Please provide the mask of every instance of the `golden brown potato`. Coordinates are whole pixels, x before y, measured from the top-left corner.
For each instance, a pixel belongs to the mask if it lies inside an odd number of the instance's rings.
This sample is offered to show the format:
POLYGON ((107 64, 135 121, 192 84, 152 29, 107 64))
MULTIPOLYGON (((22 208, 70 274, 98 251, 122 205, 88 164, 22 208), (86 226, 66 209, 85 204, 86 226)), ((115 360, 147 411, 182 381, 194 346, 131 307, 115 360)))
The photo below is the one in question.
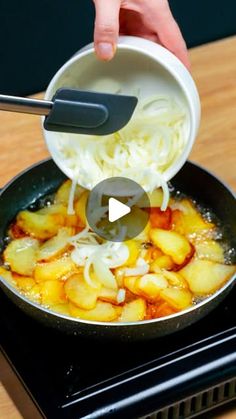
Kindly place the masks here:
POLYGON ((80 221, 77 216, 78 215, 69 215, 67 214, 65 218, 65 226, 68 227, 81 227, 80 222, 80 221))
POLYGON ((84 191, 76 203, 74 207, 76 215, 78 216, 84 226, 86 226, 87 222, 86 215, 86 207, 89 193, 88 191, 84 191))
POLYGON ((171 257, 167 255, 161 255, 161 256, 154 260, 150 265, 150 271, 158 273, 161 270, 159 269, 164 269, 169 270, 173 269, 174 265, 174 263, 171 257))
POLYGON ((204 219, 191 202, 187 199, 182 199, 178 204, 180 209, 177 209, 172 212, 172 217, 173 229, 177 232, 184 235, 188 236, 195 235, 206 235, 212 232, 214 228, 214 224, 209 222, 204 219))
POLYGON ((63 227, 58 230, 58 231, 57 235, 48 240, 41 245, 37 251, 36 255, 37 261, 46 261, 51 259, 57 257, 63 253, 70 247, 69 238, 75 234, 75 230, 71 227, 63 227))
POLYGON ((74 274, 67 279, 64 286, 65 292, 69 300, 75 305, 83 309, 89 310, 95 308, 98 296, 101 289, 101 286, 94 288, 88 285, 84 279, 83 275, 78 274, 74 274))
POLYGON ((162 252, 171 257, 175 263, 181 265, 189 255, 192 251, 191 245, 185 237, 173 231, 164 230, 155 228, 150 231, 150 236, 153 243, 162 250, 162 252))
POLYGON ((39 284, 35 284, 30 290, 28 290, 26 294, 25 294, 27 298, 39 304, 41 304, 41 286, 39 284))
POLYGON ((67 208, 65 205, 61 204, 52 204, 47 206, 46 206, 42 208, 35 212, 36 214, 40 215, 59 214, 63 216, 66 216, 67 214, 67 208))
POLYGON ((134 294, 138 294, 138 291, 136 286, 136 282, 139 277, 137 276, 127 276, 123 278, 124 286, 124 287, 128 289, 128 290, 134 294))
POLYGON ((61 304, 67 302, 64 290, 64 285, 63 281, 57 281, 51 280, 49 281, 45 281, 40 284, 41 297, 42 299, 42 304, 50 306, 54 304, 61 304))
POLYGON ((103 301, 111 303, 116 305, 117 304, 118 304, 117 298, 118 294, 119 293, 115 290, 110 288, 105 287, 101 287, 101 288, 98 295, 98 299, 103 301))
POLYGON ((70 257, 68 257, 64 256, 59 259, 52 261, 44 263, 38 263, 36 266, 34 274, 35 281, 39 283, 39 282, 51 280, 63 279, 76 272, 77 270, 76 266, 70 257))
POLYGON ((217 242, 213 240, 203 240, 195 242, 195 246, 196 252, 199 259, 205 259, 224 264, 224 251, 220 244, 217 242))
POLYGON ((22 230, 26 233, 38 239, 48 239, 54 236, 58 231, 64 224, 65 218, 62 214, 41 214, 37 212, 21 211, 17 217, 17 223, 22 230))
MULTIPOLYGON (((161 207, 163 200, 163 190, 160 188, 156 189, 153 192, 149 193, 148 194, 149 201, 150 203, 150 207, 161 207)), ((142 198, 138 201, 138 205, 140 208, 144 208, 148 206, 147 205, 149 206, 149 204, 145 198, 141 197, 142 198)))
POLYGON ((140 244, 135 240, 129 240, 125 242, 125 244, 128 248, 129 252, 129 256, 125 263, 124 264, 126 267, 135 265, 140 253, 140 244))
POLYGON ((165 278, 167 279, 169 286, 174 287, 183 288, 187 288, 188 290, 188 284, 187 282, 179 272, 174 272, 165 270, 165 271, 162 272, 165 278))
MULTIPOLYGON (((55 203, 60 203, 66 206, 68 205, 69 197, 72 183, 69 179, 62 183, 62 184, 57 191, 55 195, 55 203)), ((85 189, 78 185, 77 184, 75 192, 74 201, 77 201, 78 199, 82 194, 85 190, 85 189)))
POLYGON ((158 273, 159 274, 147 274, 141 277, 137 278, 135 285, 136 292, 140 295, 141 295, 148 299, 153 300, 157 299, 159 297, 161 290, 168 287, 168 283, 164 276, 162 274, 158 273))
POLYGON ((57 313, 68 316, 71 316, 69 309, 69 305, 68 303, 60 304, 50 304, 49 302, 48 307, 49 309, 54 312, 57 313))
POLYGON ((180 310, 182 310, 192 305, 192 295, 189 290, 185 289, 171 288, 167 288, 163 290, 162 290, 160 294, 161 298, 166 301, 169 305, 175 309, 180 310))
POLYGON ((32 276, 35 267, 36 259, 36 254, 39 244, 37 240, 30 237, 23 237, 25 238, 16 239, 9 243, 4 252, 4 259, 6 263, 10 266, 11 270, 21 275, 32 276))
POLYGON ((85 310, 78 307, 71 303, 69 303, 69 309, 72 316, 85 320, 93 321, 108 322, 114 321, 117 319, 121 312, 121 308, 117 306, 113 306, 112 304, 106 302, 100 301, 98 301, 94 309, 90 310, 85 310))
POLYGON ((122 322, 135 322, 143 320, 145 316, 146 312, 146 303, 144 299, 140 298, 137 299, 125 304, 122 309, 121 316, 120 314, 119 321, 122 322))
POLYGON ((35 284, 36 286, 36 284, 35 280, 31 277, 18 275, 14 275, 14 279, 16 280, 17 285, 21 291, 27 292, 32 289, 35 284))
POLYGON ((15 286, 17 285, 17 283, 12 274, 11 271, 10 271, 6 269, 1 266, 0 267, 0 276, 3 278, 12 285, 15 286))
POLYGON ((191 291, 198 295, 206 295, 211 294, 221 287, 235 272, 235 266, 225 265, 206 260, 202 260, 194 259, 187 265, 182 269, 179 272, 185 279, 188 283, 191 291))
POLYGON ((68 212, 67 205, 63 205, 62 203, 55 203, 57 204, 52 204, 41 209, 37 211, 37 214, 43 215, 47 215, 51 214, 51 215, 55 214, 60 215, 64 217, 64 225, 68 227, 76 227, 79 223, 78 217, 76 215, 72 215, 68 214, 68 212))

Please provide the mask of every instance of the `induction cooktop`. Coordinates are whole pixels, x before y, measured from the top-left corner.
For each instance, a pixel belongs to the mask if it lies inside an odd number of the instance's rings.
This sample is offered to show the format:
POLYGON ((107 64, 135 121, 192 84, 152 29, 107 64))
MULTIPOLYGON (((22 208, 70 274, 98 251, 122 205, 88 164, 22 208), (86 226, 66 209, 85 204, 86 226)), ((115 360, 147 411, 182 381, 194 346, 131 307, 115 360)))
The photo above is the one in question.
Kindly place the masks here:
POLYGON ((9 363, 14 379, 11 383, 3 382, 10 394, 20 407, 24 418, 42 416, 49 419, 106 418, 134 418, 177 419, 195 417, 207 412, 206 418, 210 417, 210 409, 236 400, 236 319, 235 312, 236 290, 235 287, 222 303, 213 311, 197 323, 169 336, 142 342, 122 343, 93 340, 66 335, 44 326, 27 316, 0 291, 0 343, 3 356, 0 368, 4 369, 9 363), (27 397, 27 403, 23 403, 23 398, 27 397))

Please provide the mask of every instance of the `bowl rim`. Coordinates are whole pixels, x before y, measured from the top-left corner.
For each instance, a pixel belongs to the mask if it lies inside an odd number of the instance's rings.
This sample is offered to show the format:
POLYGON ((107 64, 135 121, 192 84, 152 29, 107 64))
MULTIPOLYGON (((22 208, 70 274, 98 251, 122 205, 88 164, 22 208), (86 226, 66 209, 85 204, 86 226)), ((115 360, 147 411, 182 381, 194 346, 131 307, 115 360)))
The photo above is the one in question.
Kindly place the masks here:
MULTIPOLYGON (((155 323, 159 324, 160 323, 171 321, 175 319, 181 318, 181 316, 190 314, 196 310, 203 307, 215 299, 234 284, 236 277, 236 272, 227 280, 223 286, 214 293, 199 303, 184 310, 164 317, 154 319, 131 322, 106 322, 85 320, 55 312, 45 307, 38 303, 28 299, 6 280, 0 275, 0 285, 2 284, 18 298, 28 305, 38 310, 47 315, 55 317, 56 320, 61 319, 80 324, 80 323, 91 326, 99 326, 112 328, 121 327, 126 327, 142 325, 148 327, 148 325, 155 323)), ((3 193, 19 178, 33 169, 50 161, 54 162, 52 158, 47 158, 32 165, 21 172, 8 182, 0 191, 0 200, 3 193)), ((231 194, 233 198, 236 198, 236 194, 232 191, 230 187, 210 171, 198 164, 189 160, 185 163, 189 163, 192 165, 205 172, 209 175, 215 178, 215 180, 221 184, 231 194)))

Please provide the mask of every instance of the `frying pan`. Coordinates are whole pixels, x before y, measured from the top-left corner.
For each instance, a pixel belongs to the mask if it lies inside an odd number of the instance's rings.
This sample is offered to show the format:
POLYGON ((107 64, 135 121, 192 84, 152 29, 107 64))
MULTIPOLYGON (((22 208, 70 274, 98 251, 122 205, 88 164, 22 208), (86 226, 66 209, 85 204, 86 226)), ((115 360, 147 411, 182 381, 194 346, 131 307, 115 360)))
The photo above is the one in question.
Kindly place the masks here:
MULTIPOLYGON (((93 337, 97 339, 109 338, 122 341, 145 340, 163 336, 177 331, 189 326, 209 313, 222 301, 232 288, 236 275, 234 275, 224 286, 213 295, 196 305, 186 310, 167 317, 140 322, 124 323, 109 323, 85 321, 54 313, 36 303, 28 300, 2 278, 0 276, 0 285, 4 291, 16 305, 31 316, 47 325, 67 333, 80 336, 93 337)), ((0 217, 1 221, 0 232, 0 250, 4 249, 4 237, 9 224, 19 211, 27 207, 41 197, 54 192, 65 179, 64 175, 50 158, 31 167, 14 178, 0 193, 0 217)), ((193 163, 187 162, 171 183, 182 192, 192 197, 205 206, 211 208, 215 214, 224 224, 224 234, 232 247, 236 249, 236 202, 235 197, 228 187, 207 171, 193 163)))

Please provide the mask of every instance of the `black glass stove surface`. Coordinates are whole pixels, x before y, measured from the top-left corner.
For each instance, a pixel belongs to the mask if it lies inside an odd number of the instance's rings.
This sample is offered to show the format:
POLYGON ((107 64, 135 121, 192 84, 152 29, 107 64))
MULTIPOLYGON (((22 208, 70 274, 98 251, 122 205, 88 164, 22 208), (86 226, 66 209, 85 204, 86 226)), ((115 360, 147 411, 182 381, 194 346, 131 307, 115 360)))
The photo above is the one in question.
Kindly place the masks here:
POLYGON ((218 382, 236 375, 236 321, 235 310, 236 292, 235 287, 226 299, 210 314, 196 324, 169 336, 151 341, 122 344, 111 342, 100 342, 84 340, 75 336, 67 336, 45 327, 23 314, 0 290, 0 344, 3 352, 31 395, 47 418, 74 418, 100 418, 107 417, 128 418, 144 416, 172 402, 218 382))

